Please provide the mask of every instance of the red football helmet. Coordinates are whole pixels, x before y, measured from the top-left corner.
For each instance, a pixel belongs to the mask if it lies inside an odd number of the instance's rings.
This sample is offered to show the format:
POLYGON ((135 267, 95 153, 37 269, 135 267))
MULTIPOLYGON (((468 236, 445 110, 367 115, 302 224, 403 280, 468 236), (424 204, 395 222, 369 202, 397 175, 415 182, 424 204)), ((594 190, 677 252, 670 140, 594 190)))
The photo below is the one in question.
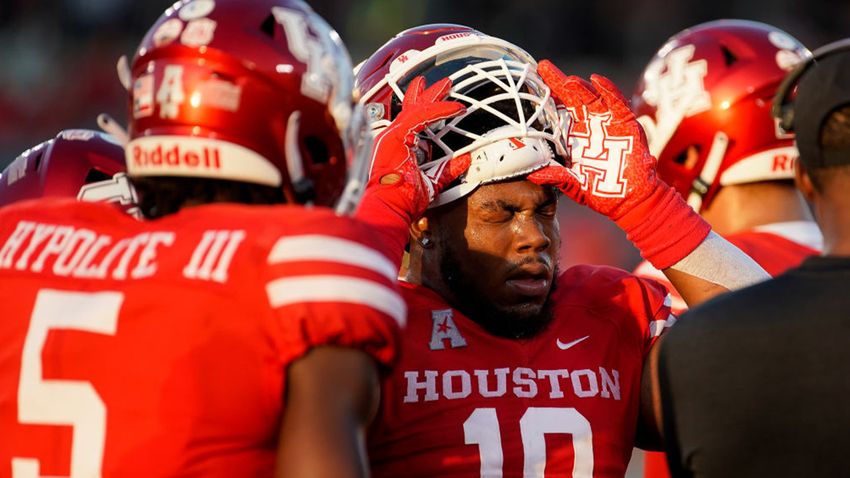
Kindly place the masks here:
POLYGON ((184 176, 230 180, 281 187, 288 202, 333 205, 346 212, 355 208, 364 184, 371 144, 362 111, 353 100, 353 76, 350 58, 337 33, 301 0, 181 0, 166 11, 146 34, 131 64, 131 96, 127 160, 129 176, 184 176))
POLYGON ((104 201, 116 203, 127 212, 135 215, 137 211, 135 194, 125 174, 124 149, 116 140, 105 134, 90 130, 74 129, 60 132, 55 138, 44 142, 22 153, 0 174, 0 206, 23 200, 44 197, 71 197, 86 201, 104 201))
POLYGON ((772 99, 783 77, 801 60, 811 55, 800 42, 781 30, 761 23, 738 20, 719 20, 689 28, 671 38, 658 52, 645 69, 632 100, 632 105, 645 129, 652 153, 659 159, 658 171, 661 178, 681 193, 695 210, 700 211, 708 205, 723 185, 792 178, 797 152, 793 145, 793 136, 782 133, 770 112, 772 99))
MULTIPOLYGON (((374 134, 386 127, 400 111, 404 92, 415 77, 424 76, 428 85, 446 77, 452 78, 453 86, 449 98, 467 105, 466 114, 435 124, 424 132, 423 168, 426 172, 452 157, 471 151, 479 152, 486 146, 519 138, 528 139, 539 154, 535 156, 518 155, 515 161, 501 154, 474 154, 470 174, 464 175, 459 183, 444 190, 433 205, 443 204, 466 194, 478 185, 518 175, 546 165, 554 158, 551 146, 566 157, 566 112, 557 110, 548 88, 536 72, 536 61, 522 49, 506 41, 489 36, 466 26, 447 24, 431 24, 408 29, 396 35, 356 68, 356 86, 374 134)), ((500 151, 510 151, 510 147, 495 147, 500 151)))

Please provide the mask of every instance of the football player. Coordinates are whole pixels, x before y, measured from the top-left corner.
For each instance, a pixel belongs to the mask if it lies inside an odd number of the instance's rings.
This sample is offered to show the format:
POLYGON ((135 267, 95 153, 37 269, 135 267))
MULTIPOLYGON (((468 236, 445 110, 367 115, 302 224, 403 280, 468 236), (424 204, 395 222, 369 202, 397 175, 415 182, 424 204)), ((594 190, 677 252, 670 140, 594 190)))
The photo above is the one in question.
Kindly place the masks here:
POLYGON ((800 152, 795 182, 812 206, 813 213, 824 234, 823 254, 806 258, 800 266, 789 270, 775 279, 726 295, 687 312, 680 327, 675 327, 662 344, 660 363, 665 441, 672 476, 681 477, 771 476, 776 478, 806 476, 850 476, 844 441, 850 422, 846 409, 832 405, 844 403, 850 391, 846 365, 850 360, 850 336, 845 331, 849 306, 847 293, 849 244, 847 233, 850 145, 850 39, 843 39, 814 50, 811 58, 797 66, 778 87, 772 110, 783 129, 796 131, 795 142, 800 152))
POLYGON ((8 165, 0 174, 0 206, 23 200, 47 197, 73 197, 83 201, 103 201, 113 203, 131 214, 138 214, 136 195, 125 173, 124 149, 114 137, 96 131, 80 129, 70 129, 59 132, 56 137, 41 143, 25 151, 8 165))
POLYGON ((643 371, 662 331, 673 322, 666 291, 656 283, 610 267, 578 266, 559 272, 557 260, 561 237, 556 217, 557 191, 615 220, 648 260, 666 273, 691 303, 768 277, 760 267, 717 235, 672 189, 658 179, 640 127, 621 94, 608 79, 594 76, 591 83, 562 73, 548 61, 539 65, 517 46, 458 25, 427 25, 399 33, 357 69, 357 85, 375 129, 392 126, 412 87, 424 76, 430 83, 447 76, 454 84, 448 97, 466 105, 467 112, 428 128, 412 152, 427 162, 422 168, 433 174, 445 168, 447 159, 470 154, 471 165, 461 180, 448 186, 425 215, 410 226, 410 270, 401 287, 409 312, 398 365, 383 384, 381 407, 367 439, 374 476, 620 476, 624 476, 640 420, 651 433, 658 430, 650 389, 641 386, 643 371), (569 168, 559 163, 566 154, 565 116, 555 108, 554 95, 572 115, 569 168))
MULTIPOLYGON (((143 40, 132 63, 127 173, 138 190, 141 213, 150 220, 139 221, 108 205, 57 198, 18 202, 0 209, 0 342, 0 475, 17 477, 282 476, 341 477, 367 475, 362 432, 377 407, 377 367, 391 364, 396 353, 398 326, 406 320, 406 308, 394 285, 401 251, 388 251, 373 230, 349 217, 361 195, 372 148, 364 116, 353 100, 351 64, 337 34, 301 0, 192 0, 177 2, 162 15, 143 40)), ((393 205, 415 213, 445 183, 420 176, 415 164, 376 152, 372 162, 391 178, 366 190, 378 189, 370 211, 393 205)), ((415 123, 398 123, 408 133, 424 124, 463 111, 463 105, 442 101, 442 90, 430 91, 406 109, 415 123)), ((388 128, 385 144, 395 153, 399 134, 388 128)))
MULTIPOLYGON (((811 55, 801 43, 782 30, 761 23, 738 20, 719 20, 695 26, 679 33, 666 42, 645 69, 631 102, 647 134, 651 153, 658 158, 658 173, 662 180, 674 187, 715 230, 753 258, 772 276, 800 264, 805 257, 818 254, 822 246, 822 236, 804 200, 793 184, 794 164, 798 157, 793 135, 782 132, 770 112, 773 97, 784 76, 801 60, 811 55)), ((636 274, 661 281, 672 294, 674 312, 679 314, 688 308, 665 275, 645 261, 635 270, 636 274)), ((649 453, 645 458, 645 477, 669 476, 663 454, 649 453)))

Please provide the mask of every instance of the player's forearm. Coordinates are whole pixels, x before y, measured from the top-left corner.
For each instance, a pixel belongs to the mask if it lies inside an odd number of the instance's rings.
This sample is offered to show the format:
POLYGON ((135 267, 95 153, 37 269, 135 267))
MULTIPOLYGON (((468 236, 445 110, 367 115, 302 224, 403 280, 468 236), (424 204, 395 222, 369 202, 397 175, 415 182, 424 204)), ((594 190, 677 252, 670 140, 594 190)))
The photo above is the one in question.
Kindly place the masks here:
POLYGON ((285 413, 281 427, 276 473, 277 477, 358 478, 369 476, 365 448, 365 430, 376 413, 379 395, 377 370, 371 357, 359 350, 333 347, 321 347, 313 350, 290 366, 288 371, 285 413))
POLYGON ((739 289, 769 279, 769 274, 751 258, 735 246, 711 231, 708 236, 690 253, 670 267, 663 271, 688 305, 692 307, 724 292, 739 289))
POLYGON ((409 236, 409 218, 401 215, 394 211, 383 202, 380 197, 371 190, 367 190, 354 217, 373 228, 372 246, 377 249, 393 262, 397 270, 401 265, 403 256, 409 236))
POLYGON ((459 102, 447 100, 451 87, 451 81, 447 78, 438 81, 426 89, 424 77, 418 77, 409 84, 400 113, 391 124, 376 136, 371 163, 370 178, 367 184, 363 199, 355 215, 360 220, 374 227, 376 240, 385 244, 380 249, 399 266, 408 237, 408 227, 423 214, 439 192, 469 168, 471 160, 469 154, 453 158, 429 175, 424 174, 417 164, 416 146, 419 134, 429 125, 463 113, 466 107, 459 102))

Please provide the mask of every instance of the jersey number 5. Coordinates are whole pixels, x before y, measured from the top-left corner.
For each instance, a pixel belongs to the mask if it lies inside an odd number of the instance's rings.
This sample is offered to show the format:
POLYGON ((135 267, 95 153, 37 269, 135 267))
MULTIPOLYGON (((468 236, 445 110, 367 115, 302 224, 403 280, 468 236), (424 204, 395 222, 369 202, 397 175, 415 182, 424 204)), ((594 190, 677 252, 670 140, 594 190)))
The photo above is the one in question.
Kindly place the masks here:
MULTIPOLYGON (((81 293, 42 289, 37 295, 22 354, 20 381, 18 389, 18 420, 22 424, 69 426, 73 427, 69 477, 100 477, 104 450, 106 430, 106 407, 91 383, 82 381, 43 379, 42 368, 42 350, 51 329, 71 329, 108 335, 116 334, 119 311, 123 301, 123 294, 115 292, 81 293)), ((12 458, 12 478, 40 478, 40 464, 38 458, 12 458)))
MULTIPOLYGON (((588 420, 573 408, 532 407, 527 409, 519 421, 524 453, 524 461, 523 478, 544 477, 546 464, 546 454, 545 435, 557 433, 570 434, 573 438, 574 460, 572 478, 591 478, 593 473, 592 431, 588 420)), ((465 444, 478 444, 481 463, 480 477, 498 478, 502 476, 503 459, 500 428, 495 408, 477 408, 464 423, 465 444)))

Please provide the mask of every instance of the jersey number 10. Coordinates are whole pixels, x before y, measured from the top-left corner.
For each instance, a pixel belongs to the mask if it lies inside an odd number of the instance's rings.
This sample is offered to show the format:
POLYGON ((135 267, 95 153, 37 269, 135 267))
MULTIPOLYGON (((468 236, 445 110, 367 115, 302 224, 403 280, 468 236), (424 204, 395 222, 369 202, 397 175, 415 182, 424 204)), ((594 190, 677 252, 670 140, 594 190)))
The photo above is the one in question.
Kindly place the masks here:
MULTIPOLYGON (((591 478, 593 473, 592 431, 589 421, 574 408, 532 407, 527 409, 520 419, 520 428, 524 453, 523 478, 544 477, 546 462, 545 434, 572 434, 574 454, 573 478, 591 478)), ((476 408, 463 425, 466 444, 478 444, 481 462, 480 477, 502 478, 503 457, 500 426, 495 408, 476 408)))

